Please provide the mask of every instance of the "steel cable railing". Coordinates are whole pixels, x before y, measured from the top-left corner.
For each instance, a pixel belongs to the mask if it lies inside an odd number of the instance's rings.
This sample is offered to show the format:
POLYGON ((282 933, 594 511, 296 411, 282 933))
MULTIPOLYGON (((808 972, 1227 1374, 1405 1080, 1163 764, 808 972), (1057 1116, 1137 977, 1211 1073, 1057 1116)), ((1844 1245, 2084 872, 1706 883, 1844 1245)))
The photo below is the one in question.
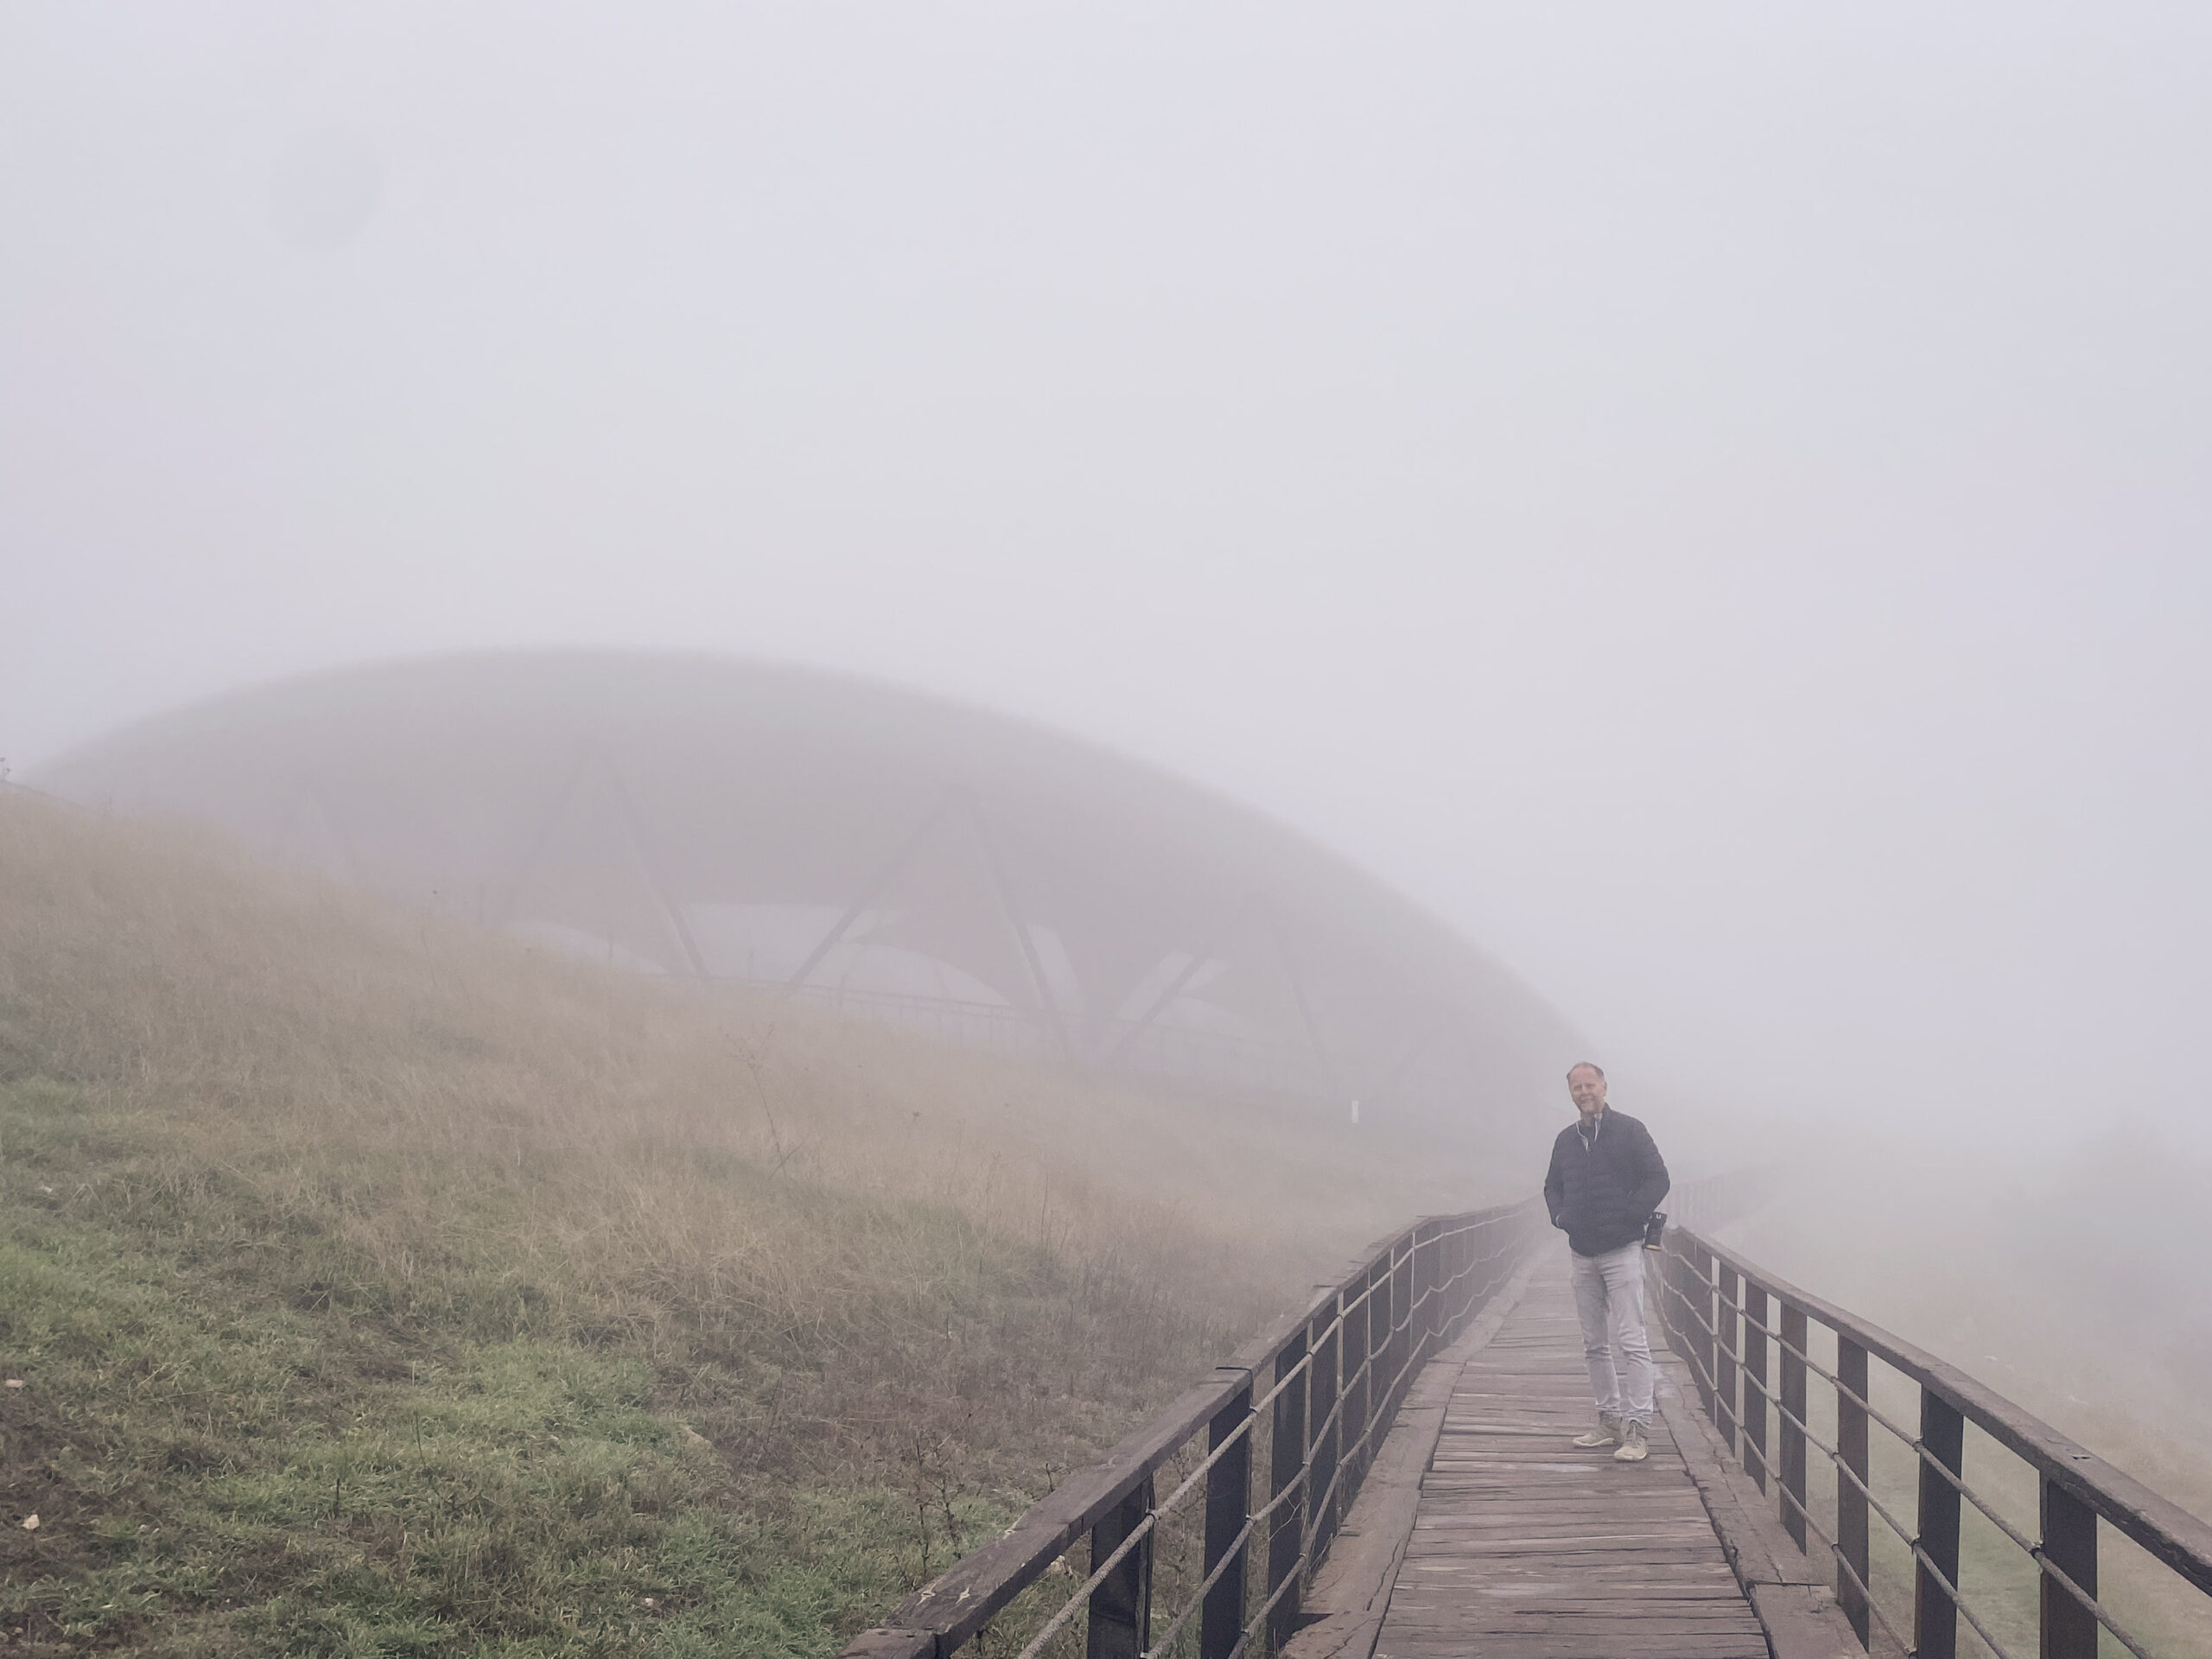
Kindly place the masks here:
MULTIPOLYGON (((2096 1598, 2084 1591, 2033 1541, 1935 1456, 1920 1438, 1909 1433, 1773 1328, 1756 1322, 1743 1314, 1746 1328, 1758 1330, 1786 1353, 1831 1383, 1837 1392, 1914 1453, 1920 1465, 1957 1492, 2138 1659, 2154 1659, 2141 1639, 2128 1630, 2096 1598)), ((1742 1382, 1764 1396, 1781 1417, 1831 1462, 1839 1476, 1859 1490, 1870 1507, 1911 1550, 1919 1553, 1916 1540, 1848 1466, 1839 1449, 1826 1443, 1748 1369, 1742 1373, 1742 1382)), ((1994 1652, 2010 1659, 2006 1650, 1986 1629, 1969 1605, 1933 1562, 1928 1563, 1961 1611, 1994 1652)), ((1816 1532, 1821 1530, 1797 1498, 1784 1487, 1780 1498, 1816 1532)), ((1714 1330, 1679 1294, 1666 1287, 1707 1333, 1714 1330)), ((1713 1380, 1698 1366, 1703 1382, 1711 1387, 1713 1380)))
POLYGON ((866 1633, 847 1650, 850 1659, 943 1659, 965 1644, 1089 1535, 1091 1567, 1077 1586, 1028 1636, 1019 1659, 1039 1659, 1082 1619, 1090 1659, 1163 1659, 1199 1624, 1195 1659, 1240 1659, 1261 1640, 1281 1641, 1305 1584, 1332 1541, 1338 1512, 1351 1501, 1416 1372, 1497 1292, 1546 1227, 1541 1206, 1532 1203, 1419 1222, 1367 1252, 1342 1279, 1023 1516, 1004 1536, 973 1553, 904 1603, 885 1628, 866 1633), (1154 1636, 1153 1567, 1164 1527, 1198 1509, 1204 1495, 1204 1569, 1154 1636), (1153 1478, 1205 1434, 1205 1454, 1155 1502, 1153 1478), (1251 1503, 1253 1462, 1264 1426, 1271 1464, 1265 1501, 1251 1503))
POLYGON ((1873 1625, 1917 1659, 1952 1659, 1961 1618, 1998 1659, 2012 1659, 1985 1611, 1961 1593, 1959 1517, 1963 1499, 2033 1565, 2042 1587, 2037 1611, 2040 1659, 2094 1659, 2101 1629, 2138 1659, 2153 1659, 2148 1643, 2119 1620, 2097 1596, 2097 1526, 2112 1525, 2200 1594, 2212 1595, 2212 1528, 2158 1497, 2024 1411, 1909 1344, 1777 1279, 1693 1232, 1671 1234, 1660 1265, 1662 1318, 1670 1344, 1690 1365, 1705 1411, 1763 1488, 1770 1470, 1764 1431, 1766 1409, 1776 1412, 1783 1440, 1783 1516, 1802 1548, 1807 1530, 1818 1537, 1836 1564, 1838 1596, 1864 1645, 1873 1625), (2028 1465, 2037 1478, 2044 1538, 2033 1541, 1963 1477, 1963 1427, 1970 1421, 2028 1465), (1912 1641, 1906 1642, 1874 1597, 1864 1522, 1870 1512, 1899 1538, 1916 1572, 1912 1641), (1878 1425, 1912 1453, 1920 1478, 1918 1524, 1910 1528, 1873 1492, 1864 1433, 1866 1424, 1878 1425), (1923 1429, 1914 1434, 1874 1404, 1865 1370, 1872 1356, 1921 1388, 1923 1429), (1802 1448, 1817 1449, 1836 1472, 1837 1535, 1819 1527, 1807 1504, 1802 1448), (1835 1391, 1838 1443, 1825 1442, 1808 1425, 1803 1406, 1805 1376, 1818 1376, 1835 1391), (1838 1363, 1832 1370, 1808 1352, 1808 1325, 1825 1325, 1837 1338, 1838 1363), (1768 1343, 1780 1354, 1783 1374, 1778 1392, 1765 1376, 1768 1343), (1765 1322, 1770 1298, 1781 1307, 1780 1329, 1765 1322))
MULTIPOLYGON (((1955 1586, 1921 1547, 1916 1533, 1906 1528, 1865 1482, 1849 1466, 1840 1450, 1826 1444, 1747 1371, 1741 1380, 1767 1397, 1784 1420, 1803 1434, 1808 1443, 1829 1458, 1839 1477, 1854 1487, 1872 1511, 1886 1524, 1919 1563, 1926 1566, 1971 1626, 2000 1659, 2012 1659, 2009 1651, 1991 1634, 1973 1607, 1960 1594, 1955 1586)), ((1785 1486, 1782 1499, 1833 1548, 1833 1542, 1785 1486)), ((1869 1611, 1891 1637, 1906 1646, 1875 1603, 1869 1602, 1869 1611)), ((1853 1586, 1863 1594, 1872 1595, 1866 1583, 1853 1573, 1853 1586)), ((1909 1443, 1916 1450, 1921 1444, 1916 1440, 1909 1443)))
MULTIPOLYGON (((1804 1519, 1807 1524, 1834 1553, 1839 1570, 1848 1576, 1854 1587, 1866 1599, 1869 1610, 1874 1618, 1900 1649, 1909 1652, 1911 1645, 1892 1626, 1872 1599, 1871 1588, 1850 1566, 1839 1545, 1811 1519, 1810 1514, 1785 1487, 1783 1499, 1804 1519)), ((1684 1356, 1707 1389, 1714 1386, 1713 1377, 1694 1351, 1684 1356)), ((1855 1484, 1857 1478, 1842 1461, 1840 1454, 1836 1453, 1835 1459, 1839 1472, 1855 1484)), ((1710 1323, 1700 1319, 1700 1323, 1708 1333, 1714 1333, 1714 1328, 1710 1323)), ((1689 1309, 1693 1318, 1698 1317, 1694 1309, 1689 1309)), ((1890 1519, 1885 1510, 1882 1512, 1885 1520, 1890 1519)), ((1821 1442, 1813 1440, 1812 1443, 1819 1446, 1821 1442)), ((1679 1300, 1688 1300, 1675 1293, 1679 1300)), ((1663 1288, 1671 1291, 1671 1286, 1663 1288)))
MULTIPOLYGON (((1300 1560, 1310 1566, 1320 1527, 1351 1453, 1363 1447, 1377 1423, 1386 1420, 1380 1414, 1371 1417, 1357 1440, 1339 1456, 1327 1487, 1309 1506, 1300 1537, 1300 1560)), ((1268 1395, 1253 1404, 1254 1416, 1300 1376, 1310 1374, 1315 1350, 1342 1333, 1350 1313, 1370 1300, 1376 1287, 1371 1285, 1340 1310, 1308 1344, 1308 1352, 1268 1395)), ((1185 1601, 1160 1639, 1144 1649, 1143 1659, 1154 1659, 1168 1650, 1201 1605, 1204 1595, 1225 1573, 1230 1562, 1224 1558, 1185 1601)), ((1243 1627, 1226 1659, 1237 1659, 1281 1600, 1298 1586, 1298 1574, 1281 1582, 1243 1627)), ((1410 1332, 1422 1307, 1476 1270, 1471 1266, 1443 1283, 1425 1288, 1389 1329, 1393 1339, 1410 1332)), ((1322 1442, 1339 1421, 1351 1385, 1371 1374, 1375 1354, 1370 1352, 1352 1376, 1342 1379, 1328 1414, 1313 1432, 1316 1443, 1322 1442)), ((1287 1501, 1302 1494, 1310 1484, 1313 1465, 1310 1458, 1301 1464, 1295 1478, 1246 1522, 1241 1539, 1287 1501)), ((1025 1648, 1019 1659, 1035 1659, 1051 1636, 1070 1621, 1095 1582, 1071 1597, 1045 1630, 1025 1648)), ((1171 1510, 1221 1453, 1216 1452, 1147 1518, 1150 1522, 1171 1510)), ((1411 1351, 1386 1389, 1385 1399, 1395 1400, 1408 1374, 1427 1354, 1409 1344, 1411 1351)), ((1476 1222, 1437 1235, 1431 1245, 1470 1231, 1487 1223, 1476 1222)))
MULTIPOLYGON (((1309 1533, 1319 1526, 1318 1516, 1325 1515, 1345 1468, 1350 1466, 1354 1453, 1365 1448, 1381 1419, 1371 1417, 1351 1446, 1345 1448, 1330 1480, 1314 1503, 1315 1518, 1309 1518, 1309 1533)), ((1410 1313, 1416 1311, 1433 1295, 1442 1296, 1478 1270, 1477 1264, 1471 1264, 1415 1301, 1410 1313)), ((1354 1378, 1347 1378, 1331 1412, 1332 1422, 1340 1412, 1354 1378)), ((1390 1387, 1393 1393, 1402 1386, 1414 1363, 1410 1358, 1393 1379, 1390 1387)), ((1372 1365, 1372 1356, 1362 1363, 1359 1374, 1363 1376, 1372 1365)))

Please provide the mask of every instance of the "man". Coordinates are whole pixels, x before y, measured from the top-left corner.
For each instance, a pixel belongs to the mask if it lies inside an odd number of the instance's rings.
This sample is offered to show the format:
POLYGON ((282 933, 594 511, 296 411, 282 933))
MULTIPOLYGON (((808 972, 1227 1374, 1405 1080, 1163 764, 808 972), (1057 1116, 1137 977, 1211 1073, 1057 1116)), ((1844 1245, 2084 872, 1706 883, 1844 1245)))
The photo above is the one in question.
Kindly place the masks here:
POLYGON ((1605 1074, 1586 1060, 1570 1069, 1567 1079, 1579 1121, 1560 1133, 1553 1148, 1543 1192, 1552 1223, 1568 1232, 1573 1283, 1598 1417, 1597 1427, 1572 1442, 1586 1449, 1614 1445, 1617 1461, 1644 1460, 1653 1405, 1654 1370, 1646 1326, 1643 1243, 1647 1221, 1669 1188, 1669 1175, 1643 1122, 1607 1108, 1605 1074))

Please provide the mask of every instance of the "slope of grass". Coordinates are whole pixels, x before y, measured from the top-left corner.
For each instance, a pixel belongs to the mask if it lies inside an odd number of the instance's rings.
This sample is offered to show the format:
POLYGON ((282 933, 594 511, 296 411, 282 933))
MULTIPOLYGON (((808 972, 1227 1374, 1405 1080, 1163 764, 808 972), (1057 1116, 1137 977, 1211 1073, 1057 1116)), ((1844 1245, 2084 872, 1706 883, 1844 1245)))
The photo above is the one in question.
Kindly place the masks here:
MULTIPOLYGON (((7 1086, 0 1121, 9 1154, 0 1191, 0 1342, 19 1381, 3 1404, 10 1503, 0 1612, 11 1633, 167 1651, 441 1652, 486 1645, 526 1651, 819 1651, 863 1609, 894 1599, 925 1563, 998 1523, 1020 1496, 953 1486, 939 1429, 908 1471, 882 1455, 838 1481, 817 1444, 793 1459, 818 1465, 800 1479, 775 1480, 761 1459, 726 1457, 693 1424, 723 1428, 740 1448, 760 1430, 729 1420, 741 1387, 701 1388, 696 1348, 676 1366, 535 1283, 504 1274, 448 1273, 429 1300, 379 1274, 311 1213, 277 1214, 245 1181, 163 1159, 158 1135, 98 1120, 79 1089, 37 1082, 7 1086)), ((928 1216, 890 1219, 912 1249, 974 1249, 957 1221, 928 1216)), ((967 1275, 970 1291, 1022 1295, 1031 1264, 1003 1255, 967 1275)))
POLYGON ((226 1654, 823 1654, 1085 1460, 1332 1261, 1404 1213, 1486 1198, 1477 1173, 1347 1129, 1100 1088, 786 1009, 733 1003, 592 970, 262 870, 181 830, 112 823, 0 796, 0 1370, 23 1386, 0 1389, 0 1642, 11 1650, 226 1654))

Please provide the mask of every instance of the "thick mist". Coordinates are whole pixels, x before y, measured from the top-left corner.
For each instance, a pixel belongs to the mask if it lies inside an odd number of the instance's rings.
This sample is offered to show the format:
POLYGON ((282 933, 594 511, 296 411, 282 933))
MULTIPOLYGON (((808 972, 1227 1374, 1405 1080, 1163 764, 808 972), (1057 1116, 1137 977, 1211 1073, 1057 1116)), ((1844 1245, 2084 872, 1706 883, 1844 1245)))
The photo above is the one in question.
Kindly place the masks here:
POLYGON ((15 5, 0 25, 0 750, 19 773, 122 720, 261 677, 398 652, 573 643, 713 649, 867 671, 1054 723, 1222 787, 1343 849, 1520 969, 1597 1043, 1622 1105, 1713 1147, 1795 1157, 1882 1135, 1936 1143, 1961 1179, 2144 1126, 2198 1157, 2212 1139, 2185 1076, 2205 996, 2207 389, 2206 16, 2184 6, 1877 6, 1821 18, 1756 7, 83 7, 15 5))

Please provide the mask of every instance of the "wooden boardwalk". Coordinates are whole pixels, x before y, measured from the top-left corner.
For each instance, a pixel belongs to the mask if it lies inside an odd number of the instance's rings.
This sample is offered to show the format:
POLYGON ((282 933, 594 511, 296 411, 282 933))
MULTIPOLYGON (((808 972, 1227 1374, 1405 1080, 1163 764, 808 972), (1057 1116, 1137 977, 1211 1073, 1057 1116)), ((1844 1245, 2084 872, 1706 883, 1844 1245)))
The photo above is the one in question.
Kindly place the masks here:
POLYGON ((1583 1451, 1568 1443, 1595 1421, 1564 1256, 1542 1269, 1492 1338, 1470 1358, 1456 1381, 1375 1650, 1376 1659, 1769 1659, 1769 1640, 1745 1596, 1663 1419, 1654 1421, 1649 1459, 1639 1465, 1616 1464, 1609 1450, 1583 1451))

